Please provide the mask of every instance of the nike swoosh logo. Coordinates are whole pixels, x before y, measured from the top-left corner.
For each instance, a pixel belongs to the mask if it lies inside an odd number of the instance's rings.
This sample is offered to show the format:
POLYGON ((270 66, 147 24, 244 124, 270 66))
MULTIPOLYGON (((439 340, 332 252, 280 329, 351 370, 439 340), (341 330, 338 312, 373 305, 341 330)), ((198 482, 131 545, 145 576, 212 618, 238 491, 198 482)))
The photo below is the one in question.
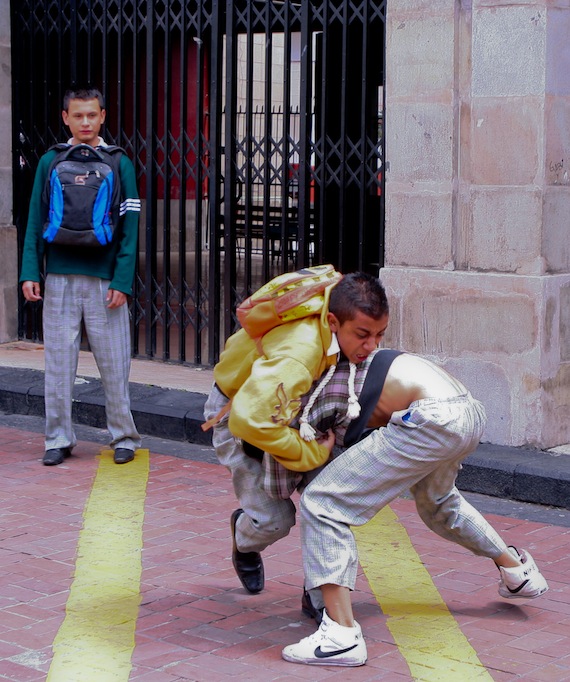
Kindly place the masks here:
POLYGON ((523 588, 529 581, 530 580, 525 580, 524 582, 520 584, 517 588, 513 589, 512 589, 507 586, 508 591, 513 594, 516 594, 523 589, 523 588))
POLYGON ((357 647, 357 643, 347 648, 328 652, 323 652, 320 646, 315 649, 314 653, 316 658, 326 658, 343 654, 347 653, 357 647))

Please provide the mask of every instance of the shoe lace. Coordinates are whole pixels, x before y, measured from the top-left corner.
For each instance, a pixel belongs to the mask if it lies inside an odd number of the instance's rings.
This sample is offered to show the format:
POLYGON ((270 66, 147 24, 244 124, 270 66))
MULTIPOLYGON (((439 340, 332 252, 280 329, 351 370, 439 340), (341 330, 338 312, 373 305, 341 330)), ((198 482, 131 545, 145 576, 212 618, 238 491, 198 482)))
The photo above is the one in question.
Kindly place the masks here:
POLYGON ((311 645, 318 645, 323 641, 327 639, 328 623, 322 621, 317 631, 306 637, 301 641, 311 645))

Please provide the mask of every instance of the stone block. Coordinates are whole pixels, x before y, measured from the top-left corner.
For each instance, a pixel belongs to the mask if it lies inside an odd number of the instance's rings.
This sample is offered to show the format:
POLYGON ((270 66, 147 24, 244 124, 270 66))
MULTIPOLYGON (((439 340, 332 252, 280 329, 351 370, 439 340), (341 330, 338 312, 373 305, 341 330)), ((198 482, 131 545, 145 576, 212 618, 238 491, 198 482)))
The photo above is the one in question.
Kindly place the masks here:
POLYGON ((390 164, 390 181, 405 182, 417 182, 426 181, 430 182, 451 181, 453 176, 453 152, 454 118, 452 106, 434 102, 418 103, 404 103, 392 102, 390 109, 390 117, 386 131, 387 160, 390 164))
POLYGON ((10 2, 6 1, 2 1, 0 4, 0 45, 10 46, 11 40, 10 25, 11 27, 10 16, 10 2))
POLYGON ((0 343, 4 343, 15 340, 18 334, 18 301, 17 280, 11 280, 8 285, 0 285, 0 343))
POLYGON ((529 185, 537 182, 542 174, 542 140, 544 120, 543 101, 538 98, 527 99, 481 98, 473 100, 471 114, 470 146, 472 183, 479 185, 529 185))
POLYGON ((570 284, 560 288, 559 301, 560 312, 559 325, 560 351, 560 362, 570 363, 570 284))
MULTIPOLYGON (((0 225, 0 269, 2 276, 0 283, 0 344, 17 338, 18 310, 18 260, 16 228, 12 226, 0 225)), ((2 192, 0 185, 0 197, 2 192)))
POLYGON ((0 167, 0 226, 12 225, 13 221, 13 200, 12 177, 12 171, 11 167, 0 167))
POLYGON ((455 0, 391 0, 388 9, 388 14, 387 21, 391 18, 398 18, 403 19, 404 15, 415 14, 419 14, 423 16, 436 15, 446 12, 453 16, 454 9, 456 4, 455 0))
MULTIPOLYGON (((6 140, 5 144, 0 146, 0 168, 4 168, 11 170, 13 161, 12 154, 12 129, 11 106, 10 104, 4 104, 0 103, 0 140, 6 140)), ((3 81, 0 77, 0 85, 3 81)))
POLYGON ((425 267, 439 267, 446 268, 452 260, 452 193, 421 192, 411 193, 393 191, 391 185, 387 190, 386 215, 386 243, 385 258, 386 264, 393 265, 425 267))
POLYGON ((491 408, 484 440, 497 443, 512 444, 514 411, 512 407, 512 382, 520 380, 521 368, 510 365, 512 357, 525 358, 523 366, 529 365, 537 344, 537 317, 532 296, 507 291, 498 296, 479 275, 467 276, 462 273, 444 273, 433 270, 405 268, 382 268, 381 279, 385 284, 392 310, 399 308, 401 324, 394 346, 429 357, 448 369, 467 385, 474 395, 491 408))
POLYGON ((570 96, 570 8, 566 2, 566 7, 549 7, 547 17, 546 73, 546 93, 563 96, 570 96))
POLYGON ((473 9, 488 7, 495 8, 499 7, 520 6, 526 5, 537 6, 537 0, 473 0, 472 5, 473 9))
POLYGON ((413 348, 423 354, 441 354, 453 357, 468 353, 485 356, 490 352, 499 357, 527 353, 535 348, 537 340, 537 316, 533 299, 525 294, 512 293, 497 297, 493 292, 485 293, 475 290, 464 289, 451 283, 446 287, 426 289, 420 281, 416 287, 408 289, 402 303, 406 316, 406 332, 403 339, 405 347, 413 348))
MULTIPOLYGON (((560 362, 551 376, 544 376, 542 383, 542 389, 540 397, 543 417, 543 429, 548 435, 549 440, 548 447, 568 443, 568 421, 570 386, 570 363, 567 359, 566 362, 560 362)), ((561 306, 561 315, 564 319, 564 325, 568 324, 568 314, 561 306)), ((561 298, 561 302, 568 304, 568 297, 561 298)), ((567 340, 564 346, 567 353, 567 340)))
POLYGON ((473 10, 472 17, 473 34, 472 43, 472 96, 477 97, 522 97, 532 95, 544 95, 545 86, 546 30, 546 12, 544 8, 520 5, 520 6, 481 7, 473 10))
POLYGON ((570 240, 568 236, 570 229, 570 187, 547 187, 544 193, 542 225, 542 253, 544 258, 546 273, 566 273, 570 271, 570 240))
MULTIPOLYGON (((400 348, 401 307, 399 303, 399 299, 398 292, 392 288, 390 289, 387 288, 387 293, 389 305, 389 321, 385 336, 382 341, 382 346, 386 348, 400 348)), ((384 283, 382 276, 381 280, 384 285, 384 283)))
POLYGON ((17 230, 12 224, 0 224, 0 270, 3 276, 1 281, 7 281, 13 278, 17 275, 18 271, 17 244, 17 230))
POLYGON ((512 388, 511 381, 507 368, 491 361, 472 358, 468 363, 460 357, 443 361, 442 366, 466 385, 475 398, 483 401, 487 415, 487 422, 481 442, 496 443, 509 443, 512 431, 511 401, 510 397, 512 388))
POLYGON ((3 105, 7 105, 11 107, 12 98, 11 81, 11 49, 10 45, 4 45, 0 43, 0 101, 3 105))
POLYGON ((402 17, 397 14, 394 18, 389 12, 387 26, 387 56, 386 85, 391 97, 406 97, 410 96, 435 99, 446 102, 452 102, 454 82, 454 23, 446 16, 432 16, 428 13, 419 17, 413 16, 402 17))
POLYGON ((486 407, 489 416, 484 440, 500 445, 548 448, 570 442, 570 423, 566 417, 570 404, 570 362, 566 359, 570 351, 569 329, 570 274, 535 277, 464 271, 447 272, 433 269, 386 267, 381 269, 380 276, 386 288, 392 314, 398 313, 397 328, 391 328, 390 346, 428 356, 455 374, 486 407))
POLYGON ((467 260, 470 268, 486 271, 507 272, 532 275, 543 274, 544 266, 541 255, 540 227, 542 222, 542 193, 535 188, 502 187, 504 188, 474 188, 471 193, 471 218, 466 243, 467 260))
POLYGON ((545 160, 545 182, 549 185, 570 185, 570 97, 561 97, 547 96, 545 106, 545 145, 546 149, 545 160))

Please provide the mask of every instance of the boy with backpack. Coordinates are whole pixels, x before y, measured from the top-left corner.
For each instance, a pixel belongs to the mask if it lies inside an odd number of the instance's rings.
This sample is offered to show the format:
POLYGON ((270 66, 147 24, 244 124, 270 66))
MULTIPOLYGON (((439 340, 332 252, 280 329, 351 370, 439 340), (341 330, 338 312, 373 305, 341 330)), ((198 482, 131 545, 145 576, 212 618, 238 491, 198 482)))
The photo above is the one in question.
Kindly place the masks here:
MULTIPOLYGON (((233 538, 232 562, 243 587, 253 595, 264 588, 264 571, 261 553, 265 548, 288 534, 295 521, 295 507, 293 501, 269 495, 264 488, 263 452, 267 452, 289 470, 299 472, 309 471, 325 463, 329 457, 328 449, 303 430, 303 425, 308 426, 302 412, 299 431, 291 426, 301 407, 301 398, 324 373, 320 387, 333 376, 338 356, 342 353, 354 370, 377 348, 386 328, 388 308, 385 294, 377 279, 364 273, 353 273, 343 276, 327 264, 283 275, 270 282, 244 302, 237 311, 243 328, 229 338, 214 372, 215 383, 205 405, 206 429, 214 425, 213 442, 219 461, 231 471, 234 490, 240 506, 231 516, 231 530, 233 538)), ((349 399, 352 406, 357 407, 357 399, 353 390, 349 399)))
POLYGON ((62 118, 72 135, 66 145, 57 145, 41 157, 34 180, 24 245, 20 280, 24 297, 30 302, 41 301, 40 273, 45 258, 45 289, 43 299, 43 328, 45 355, 46 450, 43 459, 44 466, 59 465, 69 456, 76 442, 72 421, 72 392, 76 374, 83 321, 104 388, 107 426, 111 436, 115 463, 122 464, 132 460, 141 440, 131 414, 128 381, 130 369, 131 349, 127 296, 131 294, 135 268, 140 207, 133 164, 119 148, 109 147, 99 135, 106 116, 102 94, 96 89, 68 90, 64 96, 62 118))

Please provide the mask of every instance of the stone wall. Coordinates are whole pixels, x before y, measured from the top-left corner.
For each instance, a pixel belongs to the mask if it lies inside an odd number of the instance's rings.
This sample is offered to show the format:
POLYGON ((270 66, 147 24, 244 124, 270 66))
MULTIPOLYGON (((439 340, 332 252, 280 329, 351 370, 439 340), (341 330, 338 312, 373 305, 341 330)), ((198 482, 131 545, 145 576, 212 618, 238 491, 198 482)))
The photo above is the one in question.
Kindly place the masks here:
POLYGON ((386 265, 380 274, 389 291, 393 312, 389 343, 431 356, 459 376, 486 405, 489 418, 484 440, 498 444, 550 447, 570 441, 570 312, 570 245, 568 235, 570 224, 570 43, 570 5, 569 0, 533 2, 475 2, 391 0, 388 6, 387 124, 386 265))
POLYGON ((0 281, 0 343, 17 338, 17 285, 18 273, 16 229, 13 224, 12 161, 12 122, 11 111, 12 107, 11 84, 10 7, 8 0, 0 0, 0 270, 2 274, 0 281))

